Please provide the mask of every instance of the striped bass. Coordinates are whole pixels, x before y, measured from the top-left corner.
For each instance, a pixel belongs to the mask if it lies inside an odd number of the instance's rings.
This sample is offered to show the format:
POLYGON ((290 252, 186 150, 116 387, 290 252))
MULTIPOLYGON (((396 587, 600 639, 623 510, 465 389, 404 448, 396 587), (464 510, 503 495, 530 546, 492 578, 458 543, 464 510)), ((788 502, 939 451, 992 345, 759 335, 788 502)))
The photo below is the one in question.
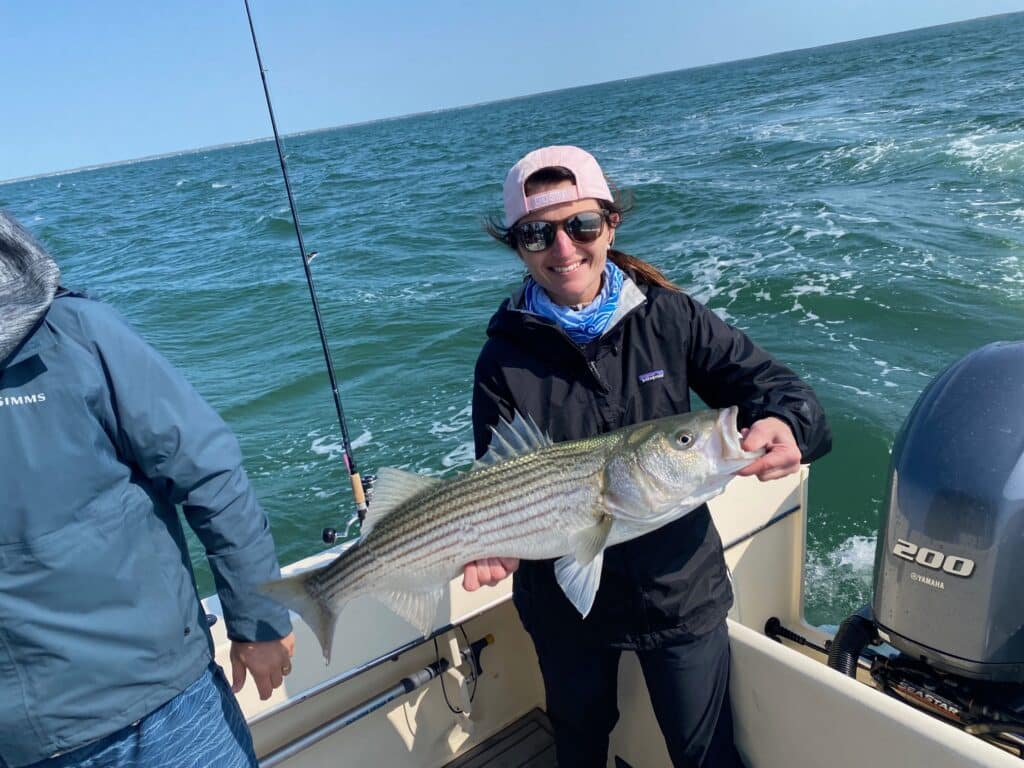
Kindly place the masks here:
POLYGON ((633 425, 606 434, 555 444, 529 419, 516 414, 511 424, 503 421, 493 432, 490 450, 468 473, 442 480, 391 468, 381 468, 359 543, 326 566, 264 584, 263 592, 299 614, 315 633, 329 662, 334 626, 343 606, 358 595, 373 595, 427 636, 450 581, 470 562, 491 557, 531 559, 559 558, 555 565, 559 585, 584 617, 589 612, 599 587, 604 549, 642 535, 685 515, 722 491, 734 474, 764 453, 741 450, 736 407, 677 415, 633 425))

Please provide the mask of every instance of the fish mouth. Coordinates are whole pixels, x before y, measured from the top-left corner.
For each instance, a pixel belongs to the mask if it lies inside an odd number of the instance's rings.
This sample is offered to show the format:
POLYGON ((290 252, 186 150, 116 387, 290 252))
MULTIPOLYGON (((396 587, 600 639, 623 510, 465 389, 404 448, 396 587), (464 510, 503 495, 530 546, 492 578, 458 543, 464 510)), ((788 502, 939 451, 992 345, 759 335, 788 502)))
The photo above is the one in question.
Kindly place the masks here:
POLYGON ((753 451, 747 451, 741 448, 742 437, 738 427, 738 416, 739 410, 737 406, 731 406, 721 410, 717 423, 717 432, 721 442, 723 461, 736 471, 748 465, 765 453, 764 449, 753 451))

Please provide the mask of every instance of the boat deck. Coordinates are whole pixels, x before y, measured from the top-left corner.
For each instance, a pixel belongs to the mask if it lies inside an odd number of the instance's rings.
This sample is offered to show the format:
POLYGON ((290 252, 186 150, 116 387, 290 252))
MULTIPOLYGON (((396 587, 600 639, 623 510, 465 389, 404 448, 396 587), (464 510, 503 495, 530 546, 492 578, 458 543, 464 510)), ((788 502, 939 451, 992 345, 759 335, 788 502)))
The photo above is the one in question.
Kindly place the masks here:
POLYGON ((553 768, 557 766, 551 726, 545 714, 539 709, 533 709, 521 718, 470 751, 447 764, 446 768, 553 768))

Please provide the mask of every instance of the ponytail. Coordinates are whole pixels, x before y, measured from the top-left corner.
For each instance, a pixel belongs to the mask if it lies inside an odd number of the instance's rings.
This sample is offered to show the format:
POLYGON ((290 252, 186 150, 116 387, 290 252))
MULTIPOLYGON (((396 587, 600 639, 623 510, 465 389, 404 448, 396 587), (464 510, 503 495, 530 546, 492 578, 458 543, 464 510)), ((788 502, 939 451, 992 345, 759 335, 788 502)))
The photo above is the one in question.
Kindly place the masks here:
POLYGON ((665 276, 658 268, 643 260, 610 247, 607 258, 624 271, 631 273, 637 283, 641 284, 654 285, 677 292, 682 290, 665 276))

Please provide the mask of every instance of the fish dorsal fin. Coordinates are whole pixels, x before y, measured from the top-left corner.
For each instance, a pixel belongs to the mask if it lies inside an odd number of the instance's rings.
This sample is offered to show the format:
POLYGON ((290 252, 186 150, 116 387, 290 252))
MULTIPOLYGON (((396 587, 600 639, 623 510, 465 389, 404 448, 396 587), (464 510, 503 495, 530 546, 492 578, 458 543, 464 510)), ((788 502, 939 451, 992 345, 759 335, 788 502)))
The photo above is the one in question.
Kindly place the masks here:
POLYGON ((444 595, 444 589, 440 588, 429 592, 412 592, 395 590, 377 594, 378 599, 405 620, 417 628, 423 637, 427 636, 433 628, 439 604, 442 600, 444 595))
POLYGON ((407 500, 437 485, 441 481, 436 478, 422 475, 391 467, 382 467, 378 471, 373 490, 372 500, 368 506, 367 514, 361 526, 362 536, 368 535, 376 523, 388 515, 407 500))
POLYGON ((491 427, 492 437, 488 452, 476 462, 475 466, 487 466, 552 445, 552 440, 535 422, 530 415, 525 416, 515 411, 511 423, 500 418, 499 425, 491 427))

